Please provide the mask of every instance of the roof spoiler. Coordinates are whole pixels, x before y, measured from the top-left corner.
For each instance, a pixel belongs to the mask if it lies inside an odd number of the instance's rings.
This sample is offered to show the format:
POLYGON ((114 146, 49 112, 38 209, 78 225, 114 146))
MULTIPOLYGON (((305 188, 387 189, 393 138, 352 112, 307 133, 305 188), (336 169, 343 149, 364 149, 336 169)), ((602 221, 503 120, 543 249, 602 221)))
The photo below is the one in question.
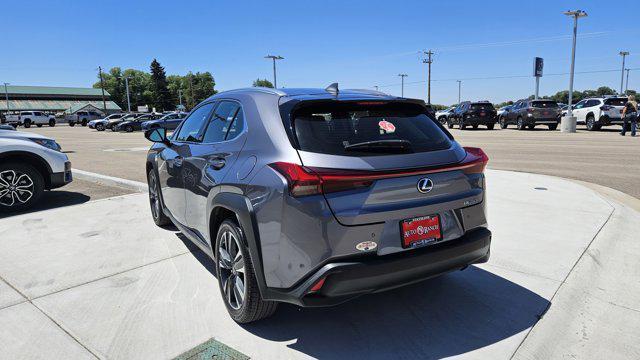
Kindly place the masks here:
POLYGON ((336 83, 332 83, 332 84, 325 88, 325 92, 326 91, 333 95, 337 98, 339 94, 339 87, 337 81, 336 83))

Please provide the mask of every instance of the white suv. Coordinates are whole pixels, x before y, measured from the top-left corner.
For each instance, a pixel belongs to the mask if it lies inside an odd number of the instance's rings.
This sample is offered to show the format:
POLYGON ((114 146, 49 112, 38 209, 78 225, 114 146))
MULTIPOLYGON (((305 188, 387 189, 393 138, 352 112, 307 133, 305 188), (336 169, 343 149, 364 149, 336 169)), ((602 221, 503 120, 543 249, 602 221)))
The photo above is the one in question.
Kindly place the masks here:
POLYGON ((66 154, 62 153, 59 146, 55 140, 36 134, 12 130, 0 130, 0 213, 24 210, 34 205, 38 200, 44 191, 60 187, 65 185, 72 181, 71 164, 66 154))
POLYGON ((627 97, 615 96, 610 97, 588 98, 582 100, 573 106, 572 114, 577 118, 578 123, 586 124, 587 130, 592 131, 599 130, 602 126, 617 125, 622 125, 623 123, 621 116, 622 111, 628 99, 627 97))

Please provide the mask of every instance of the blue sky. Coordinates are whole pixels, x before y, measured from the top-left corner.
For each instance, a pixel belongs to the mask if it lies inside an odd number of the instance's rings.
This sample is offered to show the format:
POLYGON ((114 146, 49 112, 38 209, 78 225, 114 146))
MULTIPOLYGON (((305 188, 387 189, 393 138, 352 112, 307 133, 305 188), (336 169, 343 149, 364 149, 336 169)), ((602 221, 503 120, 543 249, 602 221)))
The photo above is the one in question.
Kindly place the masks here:
MULTIPOLYGON (((285 56, 278 64, 278 84, 285 87, 323 87, 337 80, 342 88, 373 88, 376 84, 385 92, 400 95, 399 73, 406 73, 405 97, 426 98, 426 66, 421 63, 418 51, 431 48, 436 52, 432 69, 432 102, 449 104, 457 101, 457 79, 462 79, 462 98, 472 100, 486 99, 496 102, 528 96, 534 90, 533 56, 545 58, 545 76, 541 81, 541 95, 568 88, 568 75, 554 75, 569 72, 571 22, 561 11, 579 8, 588 12, 589 16, 580 20, 576 72, 603 71, 621 68, 620 49, 628 50, 627 67, 639 69, 630 73, 629 89, 640 89, 640 4, 636 1, 526 1, 235 1, 35 1, 5 1, 3 7, 0 59, 0 81, 20 85, 89 86, 96 80, 96 68, 117 66, 147 70, 151 60, 156 57, 170 74, 183 74, 190 70, 213 72, 219 90, 249 86, 258 77, 272 79, 271 63, 263 57, 269 53, 285 56)), ((619 88, 621 74, 617 71, 576 74, 575 89, 593 88, 602 85, 619 88)))

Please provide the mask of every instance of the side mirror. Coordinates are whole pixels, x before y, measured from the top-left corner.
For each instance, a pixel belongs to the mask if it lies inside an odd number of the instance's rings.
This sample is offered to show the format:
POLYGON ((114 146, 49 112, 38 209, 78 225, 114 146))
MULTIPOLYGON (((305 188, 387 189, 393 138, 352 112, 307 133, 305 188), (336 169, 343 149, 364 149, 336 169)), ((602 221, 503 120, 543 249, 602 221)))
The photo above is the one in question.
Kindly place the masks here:
POLYGON ((166 135, 166 129, 164 128, 158 127, 160 128, 156 128, 145 131, 145 138, 152 142, 158 143, 162 143, 168 146, 169 142, 169 141, 166 135))

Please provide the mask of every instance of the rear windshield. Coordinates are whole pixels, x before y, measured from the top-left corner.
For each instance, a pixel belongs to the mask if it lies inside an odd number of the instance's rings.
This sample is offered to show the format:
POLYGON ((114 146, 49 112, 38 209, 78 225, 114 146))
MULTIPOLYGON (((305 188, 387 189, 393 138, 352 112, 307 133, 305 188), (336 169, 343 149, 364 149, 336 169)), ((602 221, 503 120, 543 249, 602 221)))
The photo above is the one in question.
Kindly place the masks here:
POLYGON ((451 143, 447 135, 432 119, 425 114, 425 108, 416 104, 373 102, 358 102, 334 103, 312 104, 298 109, 292 115, 293 127, 300 150, 317 153, 347 156, 368 156, 435 151, 449 148, 451 143))
POLYGON ((531 107, 536 108, 558 108, 558 104, 556 102, 552 101, 532 101, 531 103, 531 107))
POLYGON ((604 104, 606 105, 617 106, 624 106, 626 103, 628 99, 626 98, 608 98, 604 100, 604 104))
POLYGON ((490 103, 472 103, 471 106, 471 110, 493 110, 494 108, 492 104, 490 103))

